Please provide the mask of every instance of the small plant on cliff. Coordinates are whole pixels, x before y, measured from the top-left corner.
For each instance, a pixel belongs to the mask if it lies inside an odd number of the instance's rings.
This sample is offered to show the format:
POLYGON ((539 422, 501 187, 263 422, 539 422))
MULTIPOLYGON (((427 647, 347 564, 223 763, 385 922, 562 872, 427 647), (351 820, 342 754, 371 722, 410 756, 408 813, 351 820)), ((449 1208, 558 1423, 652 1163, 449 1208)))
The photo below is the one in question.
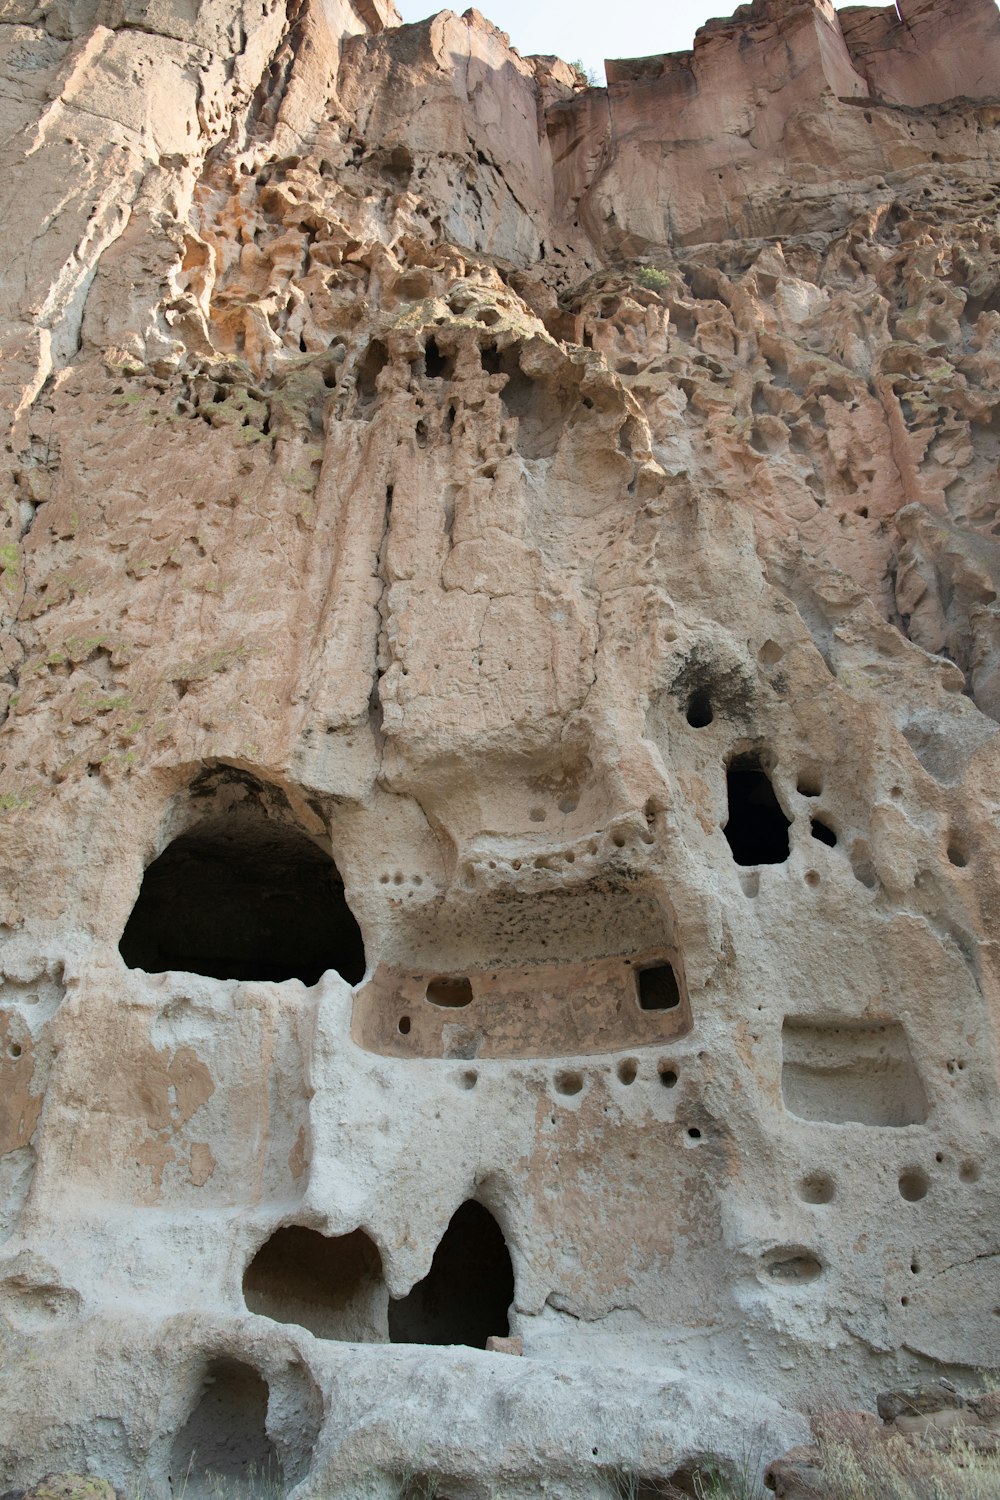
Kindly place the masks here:
POLYGON ((576 59, 569 64, 576 72, 584 77, 589 87, 599 87, 599 80, 595 70, 586 68, 582 60, 576 59))
POLYGON ((668 287, 670 279, 669 274, 651 266, 644 265, 637 268, 633 275, 636 283, 648 290, 660 292, 668 287))

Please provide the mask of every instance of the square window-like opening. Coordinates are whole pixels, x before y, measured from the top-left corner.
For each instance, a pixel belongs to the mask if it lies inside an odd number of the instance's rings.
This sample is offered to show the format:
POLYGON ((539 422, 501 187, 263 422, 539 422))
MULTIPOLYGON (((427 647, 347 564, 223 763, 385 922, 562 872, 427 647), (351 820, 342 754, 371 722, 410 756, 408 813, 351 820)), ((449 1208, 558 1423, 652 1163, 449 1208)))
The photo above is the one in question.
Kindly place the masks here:
POLYGON ((659 1011, 673 1009, 680 1005, 680 993, 674 970, 668 962, 641 969, 637 975, 637 990, 640 1009, 647 1011, 659 1011))

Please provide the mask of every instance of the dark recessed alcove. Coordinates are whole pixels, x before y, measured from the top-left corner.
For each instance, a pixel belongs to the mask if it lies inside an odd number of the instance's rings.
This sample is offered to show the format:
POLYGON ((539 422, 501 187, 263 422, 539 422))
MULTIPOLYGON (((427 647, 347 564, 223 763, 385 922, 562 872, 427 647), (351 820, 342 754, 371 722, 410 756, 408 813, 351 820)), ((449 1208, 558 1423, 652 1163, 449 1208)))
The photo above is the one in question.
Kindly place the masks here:
POLYGON ((426 997, 429 1002, 438 1007, 447 1008, 463 1008, 472 1003, 474 996, 471 981, 466 977, 440 977, 431 980, 427 985, 426 997))
POLYGON ((234 1359, 224 1357, 211 1360, 206 1370, 201 1393, 184 1426, 178 1431, 172 1448, 169 1479, 172 1494, 200 1500, 204 1496, 258 1496, 284 1493, 282 1467, 275 1448, 266 1431, 266 1421, 269 1393, 268 1384, 255 1368, 234 1359))
POLYGON ((788 859, 789 852, 788 828, 790 824, 776 797, 768 774, 758 756, 753 753, 735 757, 727 769, 728 819, 724 831, 736 863, 745 866, 780 863, 788 859))
POLYGON ((355 1342, 386 1340, 386 1292, 384 1287, 381 1258, 376 1246, 361 1228, 342 1236, 329 1237, 300 1224, 280 1227, 260 1248, 247 1267, 243 1280, 244 1299, 250 1311, 283 1323, 300 1325, 317 1337, 355 1342))
POLYGON ((430 379, 450 379, 454 371, 454 360, 441 351, 435 339, 432 337, 427 340, 425 347, 425 374, 430 379))
POLYGON ((464 1202, 453 1216, 435 1252, 429 1273, 405 1297, 389 1302, 389 1334, 392 1342, 444 1345, 459 1344, 484 1349, 488 1337, 509 1335, 508 1312, 514 1296, 514 1278, 509 1252, 498 1224, 484 1206, 472 1200, 464 1202))
POLYGON ((352 984, 358 983, 366 970, 361 931, 346 902, 342 880, 330 855, 298 828, 267 816, 253 800, 239 808, 205 819, 173 841, 146 870, 140 892, 118 946, 127 966, 153 972, 181 970, 221 979, 283 981, 294 977, 311 986, 330 968, 352 984))
POLYGON ((636 976, 638 997, 640 1008, 645 1011, 654 1011, 675 1009, 680 1003, 680 995, 678 983, 672 966, 665 962, 660 964, 639 969, 636 976))
POLYGON ((693 691, 688 698, 686 709, 686 718, 689 725, 695 728, 705 728, 713 722, 714 714, 709 693, 703 687, 693 691))

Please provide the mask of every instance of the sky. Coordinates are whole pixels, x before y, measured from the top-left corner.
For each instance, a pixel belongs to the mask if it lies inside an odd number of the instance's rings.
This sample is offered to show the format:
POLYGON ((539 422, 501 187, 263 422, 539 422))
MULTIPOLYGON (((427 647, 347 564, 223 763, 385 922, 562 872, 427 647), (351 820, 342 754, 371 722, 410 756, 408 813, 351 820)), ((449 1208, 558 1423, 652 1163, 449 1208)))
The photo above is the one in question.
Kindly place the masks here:
MULTIPOLYGON (((718 0, 712 5, 693 0, 565 0, 476 0, 476 7, 511 37, 511 43, 523 54, 555 54, 567 61, 580 61, 604 84, 604 58, 639 56, 690 49, 696 29, 714 15, 731 15, 740 1, 718 0)), ((446 7, 461 13, 473 0, 402 0, 395 0, 405 22, 417 21, 446 7)), ((858 0, 835 0, 838 6, 858 0)))

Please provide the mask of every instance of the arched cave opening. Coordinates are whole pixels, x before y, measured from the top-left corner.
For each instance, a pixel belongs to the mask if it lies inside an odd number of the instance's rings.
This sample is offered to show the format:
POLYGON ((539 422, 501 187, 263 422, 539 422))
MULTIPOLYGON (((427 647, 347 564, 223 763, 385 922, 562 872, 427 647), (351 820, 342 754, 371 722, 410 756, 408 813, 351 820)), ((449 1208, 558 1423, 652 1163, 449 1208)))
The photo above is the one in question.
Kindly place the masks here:
POLYGON ((329 1237, 299 1224, 279 1228, 259 1249, 247 1267, 243 1280, 244 1297, 248 1310, 279 1322, 300 1325, 317 1337, 352 1342, 386 1342, 388 1334, 386 1321, 388 1298, 383 1279, 380 1252, 361 1228, 339 1237, 329 1237))
POLYGON ((736 863, 743 866, 780 863, 788 859, 789 851, 788 829, 791 824, 781 808, 768 775, 757 754, 736 756, 727 769, 728 819, 724 831, 736 863))
POLYGON ((509 1336, 509 1309, 514 1297, 514 1275, 510 1257, 501 1229, 487 1209, 470 1199, 457 1208, 436 1250, 429 1273, 405 1297, 389 1302, 389 1334, 392 1342, 444 1345, 460 1344, 483 1349, 489 1336, 509 1336))
POLYGON ((141 889, 118 948, 127 966, 153 972, 182 970, 220 979, 282 981, 295 978, 311 986, 330 968, 352 984, 359 983, 366 969, 362 934, 345 898, 343 882, 330 855, 298 828, 266 816, 257 800, 249 797, 239 808, 205 819, 174 840, 145 871, 141 889))
POLYGON ((169 1480, 172 1494, 194 1500, 221 1495, 246 1496, 284 1493, 284 1478, 278 1453, 265 1430, 269 1393, 268 1384, 254 1367, 228 1357, 213 1359, 207 1367, 201 1393, 184 1426, 178 1431, 172 1447, 169 1480))

